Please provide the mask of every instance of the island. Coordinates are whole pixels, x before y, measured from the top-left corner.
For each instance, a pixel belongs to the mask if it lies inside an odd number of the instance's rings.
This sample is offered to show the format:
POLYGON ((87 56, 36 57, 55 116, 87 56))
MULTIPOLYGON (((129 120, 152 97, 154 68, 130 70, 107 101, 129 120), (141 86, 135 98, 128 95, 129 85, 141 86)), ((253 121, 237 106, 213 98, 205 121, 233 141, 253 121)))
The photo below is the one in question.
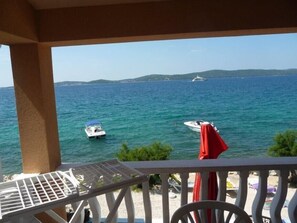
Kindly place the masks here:
POLYGON ((131 79, 115 80, 116 81, 102 79, 90 81, 69 81, 59 82, 55 83, 55 86, 59 86, 76 85, 111 83, 133 83, 138 82, 161 81, 184 80, 192 80, 198 76, 205 79, 215 78, 236 77, 248 77, 271 76, 280 76, 297 75, 297 69, 288 69, 284 70, 272 69, 246 69, 244 70, 212 70, 200 72, 195 72, 183 74, 153 74, 147 75, 140 77, 131 79))

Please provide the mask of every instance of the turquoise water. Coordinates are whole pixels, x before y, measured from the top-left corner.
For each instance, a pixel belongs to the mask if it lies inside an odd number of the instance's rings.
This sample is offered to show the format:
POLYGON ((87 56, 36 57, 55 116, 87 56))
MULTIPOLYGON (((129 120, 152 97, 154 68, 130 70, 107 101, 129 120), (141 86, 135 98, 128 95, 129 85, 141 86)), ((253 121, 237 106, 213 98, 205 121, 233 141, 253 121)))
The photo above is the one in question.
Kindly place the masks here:
MULTIPOLYGON (((297 75, 281 77, 274 76, 268 77, 226 78, 210 79, 204 82, 176 81, 104 84, 72 86, 61 86, 55 88, 60 142, 63 162, 96 162, 113 158, 120 148, 123 142, 132 147, 149 144, 155 141, 169 144, 174 148, 171 159, 195 159, 198 153, 199 143, 199 135, 186 127, 183 122, 188 120, 201 119, 214 122, 220 131, 220 135, 229 146, 228 152, 222 153, 221 157, 244 157, 267 156, 267 148, 272 145, 274 135, 289 129, 297 129, 297 75), (83 130, 84 123, 91 119, 100 119, 108 135, 103 139, 97 140, 88 140, 83 130)), ((2 124, 0 128, 0 154, 4 171, 6 173, 21 172, 21 158, 13 88, 0 88, 0 120, 2 124)))

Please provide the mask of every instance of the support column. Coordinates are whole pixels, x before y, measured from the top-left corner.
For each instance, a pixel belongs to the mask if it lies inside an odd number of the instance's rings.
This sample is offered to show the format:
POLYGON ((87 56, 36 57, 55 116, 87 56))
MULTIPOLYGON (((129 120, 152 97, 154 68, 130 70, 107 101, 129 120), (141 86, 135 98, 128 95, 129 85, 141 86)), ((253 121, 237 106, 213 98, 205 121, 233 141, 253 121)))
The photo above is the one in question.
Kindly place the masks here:
POLYGON ((51 51, 50 47, 40 44, 19 44, 10 46, 15 93, 19 128, 21 151, 22 151, 23 173, 42 173, 55 170, 61 163, 61 159, 58 132, 53 76, 51 51))

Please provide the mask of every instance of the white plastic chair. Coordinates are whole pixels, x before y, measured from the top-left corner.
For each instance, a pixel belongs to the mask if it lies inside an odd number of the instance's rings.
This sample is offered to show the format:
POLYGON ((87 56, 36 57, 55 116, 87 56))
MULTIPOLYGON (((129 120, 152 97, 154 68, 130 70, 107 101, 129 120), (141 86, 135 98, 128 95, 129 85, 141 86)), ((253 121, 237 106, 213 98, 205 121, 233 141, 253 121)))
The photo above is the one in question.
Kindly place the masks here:
POLYGON ((190 203, 183 206, 176 210, 171 219, 171 223, 177 223, 182 222, 186 223, 188 222, 195 223, 196 221, 200 223, 232 223, 252 223, 252 222, 248 214, 242 209, 236 205, 220 201, 207 200, 203 200, 198 202, 190 203), (209 222, 207 216, 210 212, 211 220, 209 222))

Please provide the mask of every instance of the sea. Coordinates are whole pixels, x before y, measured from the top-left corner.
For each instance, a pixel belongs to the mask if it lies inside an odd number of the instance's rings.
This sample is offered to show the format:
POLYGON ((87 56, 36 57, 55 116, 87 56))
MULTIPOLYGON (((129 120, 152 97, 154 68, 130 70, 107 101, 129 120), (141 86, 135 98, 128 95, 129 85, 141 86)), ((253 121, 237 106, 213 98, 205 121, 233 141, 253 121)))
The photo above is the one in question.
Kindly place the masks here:
MULTIPOLYGON (((276 134, 281 133, 289 129, 297 130, 297 74, 290 76, 240 77, 212 78, 205 81, 192 82, 191 80, 100 84, 57 86, 55 88, 56 105, 62 162, 77 162, 84 163, 97 162, 115 158, 124 143, 131 149, 157 142, 170 145, 173 149, 169 159, 197 159, 200 143, 200 134, 191 130, 182 123, 186 121, 198 119, 213 122, 219 130, 220 135, 230 148, 219 157, 232 158, 267 157, 267 149, 274 144, 273 140, 276 134), (84 131, 84 123, 93 119, 100 120, 107 134, 105 138, 88 140, 84 131)), ((20 144, 15 100, 13 87, 0 88, 0 156, 4 174, 22 173, 20 144)))

